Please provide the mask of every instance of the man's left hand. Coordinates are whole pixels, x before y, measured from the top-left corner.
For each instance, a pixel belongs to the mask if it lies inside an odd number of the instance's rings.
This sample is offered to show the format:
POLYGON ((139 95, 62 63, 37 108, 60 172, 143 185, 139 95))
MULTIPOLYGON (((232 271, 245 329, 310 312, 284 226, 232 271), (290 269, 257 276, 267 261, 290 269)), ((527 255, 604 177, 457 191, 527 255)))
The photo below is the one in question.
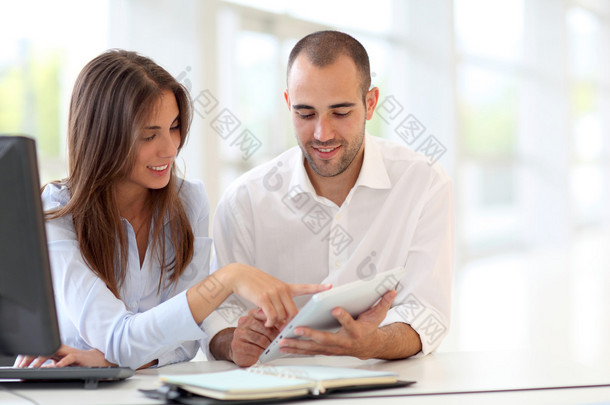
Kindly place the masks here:
POLYGON ((358 316, 356 320, 348 313, 340 307, 333 309, 332 314, 341 324, 341 329, 336 332, 323 332, 304 327, 295 327, 295 334, 306 339, 281 339, 280 344, 281 352, 288 354, 313 355, 338 355, 353 356, 362 359, 374 358, 379 344, 378 334, 379 330, 379 325, 384 319, 396 296, 396 291, 390 291, 385 294, 377 304, 358 316))

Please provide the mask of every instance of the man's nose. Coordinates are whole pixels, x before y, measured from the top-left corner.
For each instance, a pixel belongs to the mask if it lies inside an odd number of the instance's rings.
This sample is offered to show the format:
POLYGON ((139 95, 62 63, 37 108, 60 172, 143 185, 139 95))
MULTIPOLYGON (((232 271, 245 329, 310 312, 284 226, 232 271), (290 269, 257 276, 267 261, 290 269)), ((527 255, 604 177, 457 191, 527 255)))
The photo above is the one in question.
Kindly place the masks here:
POLYGON ((321 142, 325 142, 334 138, 334 130, 329 118, 321 116, 317 122, 315 127, 314 136, 315 139, 321 142))

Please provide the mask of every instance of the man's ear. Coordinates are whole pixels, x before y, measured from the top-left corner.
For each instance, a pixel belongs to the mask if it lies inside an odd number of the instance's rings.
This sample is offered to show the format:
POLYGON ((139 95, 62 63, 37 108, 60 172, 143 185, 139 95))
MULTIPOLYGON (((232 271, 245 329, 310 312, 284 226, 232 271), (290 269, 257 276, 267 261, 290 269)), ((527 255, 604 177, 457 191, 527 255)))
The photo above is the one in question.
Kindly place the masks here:
POLYGON ((366 114, 366 119, 369 120, 372 118, 379 98, 379 88, 375 87, 368 91, 365 98, 366 114))
POLYGON ((289 110, 290 111, 291 111, 291 107, 290 98, 288 91, 288 89, 284 90, 284 97, 289 110))

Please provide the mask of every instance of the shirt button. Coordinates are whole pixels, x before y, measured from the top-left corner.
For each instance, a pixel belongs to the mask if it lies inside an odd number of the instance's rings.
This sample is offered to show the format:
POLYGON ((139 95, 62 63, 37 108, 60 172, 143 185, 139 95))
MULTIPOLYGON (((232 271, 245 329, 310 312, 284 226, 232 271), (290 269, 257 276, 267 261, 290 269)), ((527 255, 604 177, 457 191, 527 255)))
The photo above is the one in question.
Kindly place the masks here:
POLYGON ((334 267, 336 268, 340 268, 341 266, 341 262, 339 261, 335 261, 334 263, 334 267))
POLYGON ((335 217, 336 220, 340 220, 342 215, 340 214, 342 213, 338 213, 335 217))

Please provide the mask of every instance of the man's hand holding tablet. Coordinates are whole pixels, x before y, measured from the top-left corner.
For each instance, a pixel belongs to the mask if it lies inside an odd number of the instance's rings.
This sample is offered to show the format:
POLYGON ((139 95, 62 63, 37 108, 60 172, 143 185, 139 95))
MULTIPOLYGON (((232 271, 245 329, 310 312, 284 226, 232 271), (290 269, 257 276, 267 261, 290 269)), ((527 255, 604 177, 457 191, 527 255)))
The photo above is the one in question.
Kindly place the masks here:
MULTIPOLYGON (((263 344, 271 340, 271 342, 258 359, 259 363, 270 361, 283 355, 288 354, 314 355, 318 354, 331 355, 349 355, 364 358, 370 357, 367 353, 373 345, 379 324, 383 321, 396 295, 395 288, 406 272, 401 267, 379 273, 370 279, 355 281, 314 295, 292 320, 280 331, 276 328, 257 329, 261 335, 258 342, 263 344)), ((253 319, 245 317, 240 320, 240 324, 265 321, 258 312, 252 311, 250 315, 253 319)), ((239 336, 237 329, 235 336, 239 336)))

